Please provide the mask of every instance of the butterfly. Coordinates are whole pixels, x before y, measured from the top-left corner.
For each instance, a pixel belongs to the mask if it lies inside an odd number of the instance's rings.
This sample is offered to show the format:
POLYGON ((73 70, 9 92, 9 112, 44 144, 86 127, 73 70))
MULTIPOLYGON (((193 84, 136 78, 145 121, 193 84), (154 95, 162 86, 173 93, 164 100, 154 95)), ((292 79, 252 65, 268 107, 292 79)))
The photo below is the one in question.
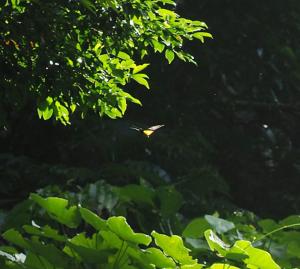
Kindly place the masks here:
POLYGON ((149 139, 150 135, 151 135, 158 129, 166 125, 154 125, 156 126, 152 126, 148 128, 142 129, 144 128, 133 127, 129 127, 132 129, 140 132, 147 136, 149 139))

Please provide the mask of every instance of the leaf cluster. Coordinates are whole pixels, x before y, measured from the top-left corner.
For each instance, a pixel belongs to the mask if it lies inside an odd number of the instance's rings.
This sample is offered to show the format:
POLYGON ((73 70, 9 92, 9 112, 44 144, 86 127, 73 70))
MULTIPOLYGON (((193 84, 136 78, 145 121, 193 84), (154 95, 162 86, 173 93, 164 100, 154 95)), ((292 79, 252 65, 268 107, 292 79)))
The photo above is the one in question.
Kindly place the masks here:
POLYGON ((0 260, 2 268, 79 268, 175 268, 192 269, 209 268, 228 268, 239 262, 240 266, 235 268, 263 268, 275 269, 280 268, 267 252, 253 247, 249 241, 239 240, 231 247, 227 246, 212 230, 208 229, 204 232, 207 243, 211 250, 226 258, 224 262, 216 262, 207 266, 191 256, 190 250, 185 247, 183 240, 180 236, 174 235, 170 236, 153 231, 150 236, 146 234, 134 232, 124 217, 111 217, 105 220, 86 208, 79 205, 69 206, 68 200, 56 197, 45 198, 33 193, 30 198, 42 208, 57 224, 55 229, 47 225, 41 226, 33 221, 31 225, 24 225, 21 232, 12 228, 2 235, 3 239, 12 244, 12 246, 2 246, 0 250, 0 260), (89 234, 87 234, 87 227, 91 227, 89 234), (83 232, 78 232, 83 229, 83 232))
POLYGON ((172 10, 176 1, 168 0, 125 1, 121 0, 91 1, 87 0, 75 1, 25 1, 7 0, 0 8, 1 16, 0 33, 1 37, 0 50, 2 57, 0 64, 2 77, 1 108, 4 118, 13 106, 17 111, 32 101, 37 108, 39 118, 46 120, 53 118, 64 124, 70 124, 70 115, 76 112, 83 118, 90 111, 113 118, 122 117, 126 110, 128 101, 141 105, 140 101, 133 97, 134 81, 149 89, 148 75, 142 72, 149 64, 141 62, 144 57, 153 51, 161 53, 165 52, 165 56, 170 64, 174 59, 175 55, 181 60, 195 63, 191 55, 183 51, 184 40, 200 39, 203 43, 203 37, 212 37, 209 33, 203 32, 207 27, 205 23, 182 18, 172 10))

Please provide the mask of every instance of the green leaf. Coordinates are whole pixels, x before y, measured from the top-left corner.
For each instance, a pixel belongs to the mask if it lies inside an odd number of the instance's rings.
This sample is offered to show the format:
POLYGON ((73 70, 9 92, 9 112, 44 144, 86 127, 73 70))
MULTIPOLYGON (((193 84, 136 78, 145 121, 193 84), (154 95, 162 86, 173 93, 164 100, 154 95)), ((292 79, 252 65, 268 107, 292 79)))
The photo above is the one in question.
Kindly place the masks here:
POLYGON ((148 77, 146 74, 142 74, 138 73, 139 74, 133 74, 132 77, 135 81, 144 86, 148 89, 150 88, 148 82, 145 78, 149 78, 148 77))
POLYGON ((206 230, 210 228, 210 226, 207 221, 203 218, 196 218, 189 223, 185 229, 184 228, 183 235, 184 237, 195 238, 203 237, 206 230))
POLYGON ((154 202, 153 201, 155 194, 153 190, 144 186, 134 184, 130 184, 123 187, 118 187, 114 188, 114 190, 118 195, 122 199, 126 201, 133 201, 137 203, 143 203, 151 205, 149 206, 154 206, 154 202))
POLYGON ((82 262, 90 264, 98 264, 107 263, 108 261, 109 256, 110 256, 115 253, 109 250, 102 250, 92 249, 85 247, 73 244, 71 242, 67 242, 67 246, 73 251, 70 251, 71 255, 80 259, 82 262), (74 255, 74 251, 76 254, 78 255, 74 255))
POLYGON ((44 120, 47 120, 51 118, 53 114, 53 108, 47 107, 43 112, 42 117, 43 115, 44 120))
POLYGON ((119 109, 120 109, 123 115, 124 115, 125 112, 127 108, 127 105, 126 98, 122 97, 119 97, 117 100, 119 109))
POLYGON ((182 265, 189 264, 196 264, 198 260, 194 260, 189 254, 190 250, 184 246, 183 242, 181 237, 176 235, 171 236, 163 235, 165 234, 160 234, 154 231, 151 234, 155 240, 155 244, 161 248, 165 254, 171 257, 176 261, 182 264, 182 265))
POLYGON ((30 251, 43 257, 51 263, 63 267, 67 267, 67 266, 69 262, 68 257, 61 251, 53 245, 52 244, 48 244, 46 245, 41 243, 37 241, 30 241, 24 238, 18 231, 11 229, 4 233, 3 236, 4 239, 18 246, 23 248, 28 251, 30 251))
POLYGON ((64 125, 69 124, 70 124, 69 119, 69 112, 67 108, 58 101, 55 101, 54 106, 54 111, 56 118, 60 120, 64 125))
POLYGON ((159 200, 160 202, 160 211, 162 215, 166 218, 168 218, 177 213, 180 208, 181 208, 183 201, 182 195, 173 187, 172 186, 168 186, 166 187, 162 187, 158 188, 156 192, 159 200))
POLYGON ((106 223, 106 221, 101 218, 97 215, 91 211, 85 208, 81 207, 79 207, 79 211, 80 213, 82 218, 95 229, 98 231, 102 230, 106 230, 108 229, 106 223))
POLYGON ((153 39, 152 42, 152 44, 154 48, 155 53, 157 51, 161 53, 164 49, 165 47, 165 45, 161 43, 156 40, 153 39))
POLYGON ((235 227, 234 223, 231 222, 211 215, 205 215, 205 218, 208 223, 209 223, 212 228, 214 228, 217 233, 222 234, 235 228, 235 227))
POLYGON ((107 231, 103 231, 103 230, 98 233, 101 235, 105 242, 107 248, 121 249, 120 248, 122 247, 122 243, 123 241, 114 233, 108 230, 107 231))
MULTIPOLYGON (((206 239, 212 251, 217 251, 221 255, 226 258, 240 262, 242 261, 246 264, 251 266, 255 266, 261 269, 281 269, 274 261, 269 253, 263 250, 253 247, 249 241, 242 240, 236 241, 234 245, 231 248, 226 244, 215 234, 210 230, 206 230, 205 235, 206 239)), ((251 268, 253 267, 248 267, 251 268)))
POLYGON ((214 264, 207 269, 241 269, 238 267, 236 267, 232 265, 228 264, 214 263, 216 264, 214 264))
POLYGON ((27 233, 34 235, 45 237, 53 239, 57 241, 64 242, 67 240, 66 236, 60 235, 58 231, 54 229, 53 229, 47 225, 44 227, 39 228, 34 226, 26 225, 24 225, 23 228, 27 233))
POLYGON ((274 261, 269 253, 263 250, 256 248, 253 247, 249 241, 241 240, 235 242, 234 246, 230 250, 229 254, 243 254, 247 256, 249 256, 243 260, 247 265, 256 266, 257 268, 264 269, 280 269, 279 265, 276 263, 274 261))
POLYGON ((127 60, 132 59, 130 57, 127 53, 120 51, 117 56, 122 59, 125 60, 127 60))
POLYGON ((146 249, 143 256, 142 256, 149 264, 153 264, 158 268, 172 268, 176 266, 175 262, 170 258, 165 255, 162 251, 156 248, 150 248, 146 249))
POLYGON ((300 260, 300 235, 298 232, 297 234, 293 233, 290 235, 293 236, 293 239, 288 240, 287 238, 283 239, 282 242, 283 244, 287 245, 287 254, 291 256, 292 257, 298 257, 300 260))
POLYGON ((213 231, 209 229, 210 230, 205 231, 204 235, 209 246, 212 251, 216 251, 220 254, 225 257, 228 252, 230 248, 230 246, 224 243, 213 231))
POLYGON ((143 70, 150 65, 148 64, 141 64, 143 65, 138 65, 134 67, 133 71, 133 75, 134 74, 138 73, 143 70))
POLYGON ((194 37, 198 39, 203 43, 204 43, 204 37, 213 38, 211 34, 206 32, 196 32, 198 33, 194 33, 193 36, 194 37))
POLYGON ((173 51, 169 49, 168 48, 165 52, 165 56, 169 63, 170 65, 172 63, 175 57, 175 55, 173 51))
POLYGON ((142 106, 141 101, 136 98, 135 98, 129 94, 124 92, 123 95, 126 99, 132 102, 141 106, 142 106))
POLYGON ((157 12, 159 15, 165 18, 167 17, 171 17, 176 18, 178 15, 173 11, 166 9, 158 9, 157 12))
POLYGON ((72 206, 68 209, 68 201, 64 199, 56 197, 49 197, 45 199, 40 196, 36 194, 30 194, 30 199, 34 201, 46 210, 49 215, 54 219, 63 224, 71 228, 75 228, 79 225, 80 221, 80 217, 77 206, 72 206))
POLYGON ((39 107, 37 107, 37 111, 38 113, 39 119, 41 119, 43 115, 43 110, 39 107))
POLYGON ((82 233, 77 235, 71 239, 67 242, 67 247, 63 250, 71 256, 75 258, 79 258, 81 262, 82 261, 86 263, 98 264, 107 263, 108 257, 116 252, 108 249, 103 249, 102 243, 100 239, 102 238, 96 234, 95 233, 91 239, 86 237, 85 234, 86 233, 82 233))
MULTIPOLYGON (((35 269, 42 269, 40 268, 47 269, 53 269, 53 266, 55 265, 52 264, 47 260, 43 257, 39 255, 37 255, 33 253, 29 252, 26 256, 26 259, 24 264, 26 265, 26 268, 35 269)), ((23 268, 25 267, 20 267, 23 268)))
POLYGON ((117 108, 110 106, 105 105, 107 104, 102 103, 100 104, 104 106, 101 106, 102 112, 103 113, 110 117, 110 118, 115 119, 119 117, 123 117, 122 116, 121 110, 120 112, 117 108))
POLYGON ((71 112, 74 113, 76 109, 77 105, 74 103, 73 102, 70 106, 71 112))
POLYGON ((67 255, 52 244, 47 244, 41 243, 37 241, 32 241, 28 242, 30 246, 29 250, 42 257, 43 257, 53 265, 55 265, 58 267, 64 268, 68 268, 71 264, 71 259, 67 255))
POLYGON ((106 64, 110 58, 108 54, 103 54, 98 57, 100 61, 104 64, 106 64))
POLYGON ((6 240, 16 245, 25 249, 29 249, 29 245, 22 235, 20 235, 22 234, 14 229, 9 229, 9 230, 4 233, 3 233, 2 237, 6 240))
MULTIPOLYGON (((280 221, 279 224, 280 226, 284 226, 296 224, 300 224, 300 215, 293 215, 291 216, 290 216, 280 221)), ((300 229, 300 226, 296 226, 294 227, 292 228, 294 229, 300 229)))
POLYGON ((53 114, 54 111, 52 106, 53 102, 53 98, 49 96, 46 99, 38 104, 38 108, 37 109, 39 118, 41 119, 42 118, 45 120, 47 120, 51 118, 53 114))
POLYGON ((226 244, 215 234, 210 230, 206 232, 205 231, 206 239, 207 241, 209 246, 212 251, 217 251, 219 254, 219 256, 225 257, 229 259, 238 261, 239 262, 243 261, 244 259, 248 257, 245 253, 239 252, 241 253, 235 252, 229 252, 231 251, 230 246, 226 244))
POLYGON ((268 233, 280 227, 281 226, 277 224, 274 220, 270 219, 263 219, 265 220, 260 220, 258 223, 258 225, 262 228, 264 233, 268 233))
POLYGON ((126 241, 130 242, 134 244, 142 244, 148 246, 152 240, 151 241, 151 237, 145 234, 139 233, 134 233, 124 217, 111 217, 107 220, 107 224, 110 230, 120 237, 122 239, 126 241))

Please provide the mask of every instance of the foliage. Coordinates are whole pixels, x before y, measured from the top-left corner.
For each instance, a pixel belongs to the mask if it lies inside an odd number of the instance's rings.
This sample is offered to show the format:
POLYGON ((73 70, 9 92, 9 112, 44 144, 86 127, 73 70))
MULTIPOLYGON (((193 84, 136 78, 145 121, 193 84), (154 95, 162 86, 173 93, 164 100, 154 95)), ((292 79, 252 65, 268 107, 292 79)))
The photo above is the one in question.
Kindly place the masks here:
MULTIPOLYGON (((106 216, 122 215, 130 219, 139 230, 148 233, 154 229, 160 232, 172 234, 175 233, 181 233, 184 227, 182 220, 190 218, 193 211, 189 209, 194 207, 198 200, 191 197, 187 197, 185 193, 179 192, 175 185, 162 181, 155 184, 145 180, 150 177, 146 177, 138 183, 119 186, 114 186, 107 183, 103 180, 88 184, 83 187, 77 185, 74 190, 74 180, 68 185, 64 187, 57 185, 45 187, 37 191, 38 194, 44 196, 58 196, 66 199, 73 204, 78 204, 91 209, 98 214, 106 216)), ((4 219, 3 223, 0 227, 0 231, 9 228, 18 228, 30 221, 32 215, 38 219, 41 218, 40 211, 36 208, 31 200, 26 199, 15 206, 4 219)), ((182 186, 180 190, 185 190, 182 186)), ((199 215, 201 210, 197 210, 199 215)), ((126 173, 122 170, 123 175, 126 173)))
MULTIPOLYGON (((47 122, 38 121, 32 111, 36 103, 32 102, 19 113, 14 107, 9 110, 7 129, 0 129, 0 152, 11 154, 8 170, 5 161, 0 163, 0 180, 7 183, 0 191, 2 195, 1 204, 8 206, 27 197, 28 193, 39 187, 66 181, 72 178, 80 178, 83 184, 103 178, 114 184, 117 179, 121 184, 138 183, 139 175, 126 172, 126 176, 116 171, 127 170, 129 161, 141 160, 166 170, 172 182, 186 182, 176 187, 185 189, 185 195, 195 198, 195 206, 186 209, 193 212, 193 217, 217 210, 221 212, 228 201, 246 209, 251 210, 262 217, 280 219, 300 211, 300 199, 296 187, 299 183, 299 123, 297 65, 299 61, 298 43, 299 29, 299 3, 293 0, 268 2, 248 1, 242 4, 231 0, 206 0, 200 1, 180 0, 174 10, 185 18, 204 18, 216 39, 203 45, 185 42, 184 49, 194 55, 200 67, 182 64, 175 60, 171 66, 155 55, 140 62, 134 58, 138 64, 151 62, 147 73, 151 79, 151 87, 156 91, 135 91, 134 96, 143 101, 143 110, 138 106, 132 106, 123 120, 110 122, 91 116, 84 121, 73 119, 75 124, 65 129, 47 122), (131 125, 144 126, 161 123, 167 126, 147 141, 129 130, 131 125), (98 172, 105 166, 110 166, 102 177, 98 172), (63 176, 65 169, 74 171, 63 176), (97 175, 89 175, 92 170, 97 170, 97 175), (79 166, 79 176, 74 172, 79 166), (87 176, 83 176, 82 170, 86 170, 87 176)), ((22 80, 22 85, 27 82, 27 77, 22 80)), ((4 72, 10 69, 0 68, 4 72)), ((6 100, 1 96, 0 101, 6 100)))
POLYGON ((259 256, 248 262, 255 264, 259 262, 262 267, 264 261, 268 261, 270 257, 266 254, 259 254, 259 251, 253 250, 249 243, 250 241, 254 247, 267 250, 272 256, 281 268, 293 268, 298 266, 300 262, 299 256, 300 238, 299 226, 300 228, 299 216, 290 216, 278 222, 270 219, 259 219, 251 213, 239 211, 225 219, 220 218, 218 214, 212 215, 206 215, 190 221, 183 231, 183 236, 188 246, 196 253, 209 255, 207 252, 207 248, 204 243, 208 238, 212 240, 208 242, 210 248, 215 250, 221 255, 229 259, 234 258, 238 259, 240 254, 244 254, 249 255, 245 252, 250 252, 255 256, 254 251, 261 257, 261 261, 259 256), (215 233, 221 234, 221 239, 214 234, 215 233), (244 246, 243 251, 238 250, 240 246, 244 246), (243 239, 243 242, 238 241, 243 239))
MULTIPOLYGON (((148 214, 154 219, 158 217, 157 212, 151 214, 151 203, 154 203, 159 211, 159 215, 163 214, 170 218, 170 222, 180 205, 187 216, 194 217, 202 214, 211 213, 217 210, 231 211, 236 208, 230 200, 229 187, 221 176, 211 167, 207 166, 200 169, 193 169, 194 163, 187 158, 181 159, 175 150, 169 153, 169 161, 164 164, 165 168, 148 160, 140 161, 132 160, 111 162, 109 157, 123 150, 124 157, 133 147, 144 140, 138 140, 133 136, 131 141, 127 141, 125 148, 115 149, 113 143, 104 146, 102 142, 106 134, 96 134, 95 138, 92 136, 81 139, 76 149, 77 154, 72 155, 73 159, 71 164, 62 164, 46 163, 28 158, 11 155, 0 155, 0 177, 8 181, 5 187, 0 190, 1 197, 0 208, 10 208, 27 197, 28 193, 41 189, 41 194, 45 196, 61 196, 73 200, 75 194, 76 201, 100 213, 103 208, 97 205, 98 201, 105 204, 108 211, 118 215, 125 215, 130 214, 131 218, 138 219, 144 224, 147 231, 151 228, 157 230, 156 221, 150 225, 147 219, 148 214), (95 152, 90 154, 90 158, 85 160, 76 160, 80 155, 81 150, 87 149, 98 140, 95 152), (186 163, 183 171, 178 165, 178 172, 169 173, 174 157, 179 161, 186 163), (120 189, 120 199, 116 200, 110 189, 113 187, 115 193, 119 188, 127 185, 133 185, 132 189, 124 190, 120 189), (142 185, 144 195, 138 196, 134 190, 134 185, 142 185), (173 210, 167 209, 160 210, 160 204, 167 205, 174 202, 173 210), (139 198, 149 197, 148 203, 139 203, 139 198), (162 194, 169 193, 169 200, 161 200, 162 194), (97 162, 95 167, 91 167, 87 162, 92 160, 97 162), (99 160, 99 156, 103 156, 102 164, 99 160), (58 186, 45 188, 49 184, 58 186), (180 194, 176 194, 173 190, 180 190, 180 194), (114 202, 118 200, 118 206, 114 207, 114 202), (100 180, 104 180, 108 184, 105 184, 100 180), (68 195, 71 191, 74 195, 68 195), (140 213, 137 215, 137 208, 140 213)), ((65 147, 73 147, 76 139, 65 144, 55 156, 61 156, 60 152, 70 158, 68 151, 65 147)), ((161 155, 163 161, 165 157, 156 144, 152 145, 148 142, 147 147, 156 154, 161 155)), ((186 149, 186 153, 199 142, 195 141, 186 149)), ((168 224, 163 224, 164 232, 168 232, 168 224)), ((51 155, 51 148, 46 154, 51 155)), ((203 157, 199 154, 195 158, 203 157)), ((163 163, 158 159, 156 163, 163 163)), ((115 155, 118 160, 119 155, 115 155)))
POLYGON ((33 100, 36 104, 39 117, 45 120, 53 118, 65 124, 70 124, 70 115, 76 111, 82 118, 90 111, 113 118, 122 117, 126 110, 128 101, 141 105, 139 100, 132 96, 134 85, 130 82, 134 81, 149 89, 148 75, 142 72, 149 64, 141 61, 152 50, 164 54, 170 64, 176 57, 182 60, 195 63, 192 56, 188 53, 183 51, 184 40, 200 39, 202 43, 205 37, 212 37, 209 33, 203 32, 207 27, 204 22, 182 18, 171 8, 176 5, 174 0, 144 1, 137 0, 128 2, 123 0, 103 1, 91 1, 87 0, 75 1, 22 1, 8 0, 0 5, 1 18, 0 33, 1 37, 0 52, 2 56, 0 64, 2 72, 1 93, 1 110, 2 122, 15 109, 20 110, 33 100))
MULTIPOLYGON (((10 124, 0 131, 2 153, 9 152, 0 156, 1 206, 8 208, 38 187, 56 183, 60 187, 50 187, 39 191, 39 195, 46 197, 60 196, 40 203, 44 206, 50 201, 59 203, 64 215, 63 224, 58 224, 59 215, 51 210, 51 219, 33 200, 27 200, 13 209, 10 215, 0 211, 0 226, 18 231, 27 242, 36 242, 40 234, 32 236, 27 231, 38 230, 50 232, 56 239, 39 239, 46 245, 54 245, 64 255, 73 255, 62 250, 66 244, 62 240, 72 241, 74 245, 82 241, 91 242, 93 233, 107 226, 107 219, 113 216, 125 215, 135 231, 150 235, 152 228, 161 235, 153 234, 149 255, 161 258, 165 268, 174 264, 161 253, 162 247, 167 255, 177 255, 158 241, 162 238, 170 240, 185 253, 187 248, 191 249, 186 260, 198 259, 199 263, 212 268, 255 268, 260 257, 269 265, 288 269, 300 266, 299 216, 283 217, 299 212, 300 205, 298 192, 299 170, 299 51, 298 47, 300 3, 293 0, 268 2, 221 0, 198 1, 180 0, 175 12, 190 18, 197 18, 201 13, 216 38, 210 46, 190 46, 184 42, 184 49, 201 60, 199 69, 173 61, 173 66, 167 66, 177 54, 166 47, 160 52, 167 58, 165 62, 152 54, 144 63, 137 50, 133 54, 122 49, 141 68, 148 67, 152 88, 163 88, 148 95, 142 112, 138 106, 131 109, 124 120, 111 123, 92 116, 85 122, 79 122, 63 130, 35 120, 31 113, 36 100, 35 92, 15 98, 17 85, 9 85, 11 97, 0 94, 10 124), (148 140, 129 130, 131 125, 143 126, 149 124, 166 124, 165 128, 148 140), (81 224, 76 228, 77 219, 68 223, 67 217, 73 216, 79 202, 83 208, 80 213, 81 224), (63 205, 67 203, 60 198, 66 198, 73 210, 71 215, 63 205), (102 221, 88 212, 87 207, 103 217, 102 221), (255 211, 260 217, 232 205, 255 211), (21 107, 18 100, 26 100, 27 107, 21 107), (57 232, 42 228, 48 225, 57 232), (94 228, 82 220, 83 215, 94 228), (22 110, 19 114, 11 104, 22 110), (110 184, 94 181, 103 179, 110 184), (154 238, 161 246, 158 251, 154 238), (177 235, 182 235, 183 245, 177 235), (95 182, 83 188, 87 182, 95 182), (146 62, 154 63, 147 67, 146 62)), ((64 47, 66 55, 51 55, 40 70, 50 84, 62 74, 65 83, 70 85, 73 75, 59 70, 76 71, 76 77, 93 88, 93 82, 84 80, 82 67, 93 62, 88 58, 82 59, 92 48, 74 48, 75 43, 93 45, 93 41, 72 40, 71 47, 64 47), (74 55, 73 66, 63 60, 66 56, 74 55)), ((11 59, 24 51, 24 43, 13 43, 24 38, 21 27, 12 24, 15 28, 14 36, 0 46, 11 59), (20 52, 15 44, 23 46, 20 52)), ((148 87, 148 77, 134 76, 124 85, 117 85, 141 101, 149 92, 131 92, 136 82, 148 87)), ((52 32, 45 36, 42 30, 34 29, 35 42, 48 52, 55 44, 52 32), (44 45, 41 36, 47 41, 44 45)), ((1 63, 6 77, 19 77, 18 84, 28 86, 28 75, 24 75, 22 67, 9 68, 1 63)), ((89 2, 70 2, 65 5, 76 5, 82 14, 90 18, 89 23, 95 24, 89 2)), ((52 112, 45 108, 41 98, 39 105, 41 118, 47 118, 52 112)), ((110 233, 129 241, 133 238, 119 234, 116 225, 111 224, 110 233)), ((6 16, 19 16, 18 10, 9 10, 11 1, 7 1, 6 16)), ((81 255, 88 255, 89 261, 98 262, 91 252, 78 255, 74 260, 82 260, 81 255)), ((105 18, 113 15, 114 11, 108 8, 101 16, 105 18)), ((28 44, 28 50, 42 53, 42 49, 28 44)), ((5 252, 22 259, 23 255, 17 255, 5 246, 5 252)), ((161 50, 160 44, 151 42, 149 48, 161 50)), ((17 246, 17 253, 35 251, 17 246)), ((38 11, 37 1, 32 1, 29 8, 38 11)), ((24 1, 14 1, 15 7, 28 4, 24 1)), ((117 53, 111 52, 110 56, 124 62, 117 53)), ((115 261, 118 254, 109 252, 111 261, 115 261)), ((37 15, 34 19, 23 16, 29 23, 41 17, 37 15)), ((102 25, 113 24, 115 19, 103 21, 102 25)), ((54 5, 55 1, 38 5, 48 7, 54 5)), ((0 82, 3 89, 8 89, 5 80, 0 82)), ((46 30, 55 23, 43 23, 46 30)), ((77 106, 75 112, 86 114, 77 106)), ((130 261, 139 264, 132 255, 130 261)), ((132 32, 121 32, 120 37, 132 32)), ((120 225, 129 231, 123 221, 120 225)), ((56 13, 51 8, 47 14, 56 13)), ((2 237, 1 244, 8 245, 2 237)), ((152 262, 145 257, 146 264, 152 262)), ((131 76, 134 68, 129 68, 131 76)), ((0 27, 6 23, 1 20, 0 27)))
POLYGON ((203 258, 199 261, 191 256, 190 250, 186 248, 181 237, 176 235, 169 236, 153 231, 150 236, 142 233, 135 233, 129 225, 124 217, 111 217, 105 220, 83 206, 69 205, 68 200, 55 197, 43 198, 36 194, 32 194, 30 198, 46 211, 52 220, 54 226, 49 226, 47 222, 40 225, 33 220, 31 225, 24 225, 21 231, 10 229, 2 235, 5 240, 11 244, 0 248, 0 260, 2 268, 26 268, 30 269, 43 268, 126 268, 193 268, 197 269, 204 268, 228 268, 235 265, 240 267, 232 268, 249 268, 274 269, 280 268, 273 260, 268 252, 253 247, 249 241, 239 240, 230 248, 211 230, 206 230, 204 234, 208 245, 212 251, 216 250, 221 258, 210 252, 218 262, 208 262, 203 258))
MULTIPOLYGON (((70 231, 74 229, 79 233, 78 228, 84 227, 86 232, 90 237, 91 229, 80 223, 75 204, 81 204, 80 214, 93 228, 102 230, 105 225, 104 220, 121 214, 127 218, 136 230, 149 234, 153 229, 162 234, 175 234, 182 235, 183 242, 191 251, 192 256, 203 262, 207 265, 215 263, 229 263, 238 267, 241 266, 241 262, 248 255, 247 262, 255 266, 263 266, 264 262, 273 266, 272 268, 277 268, 269 255, 259 249, 267 250, 281 268, 291 268, 297 266, 300 261, 299 253, 300 243, 300 220, 299 216, 291 216, 278 222, 270 219, 260 219, 252 213, 239 210, 232 214, 228 213, 226 219, 221 218, 216 212, 212 215, 207 215, 190 220, 185 211, 182 203, 176 205, 175 201, 180 194, 176 190, 163 192, 161 188, 156 190, 144 183, 140 185, 134 184, 118 187, 109 186, 102 181, 90 184, 78 192, 66 192, 57 187, 50 187, 37 191, 40 195, 32 194, 31 198, 15 207, 4 219, 0 231, 7 229, 21 231, 31 222, 56 227, 61 232, 70 231), (86 207, 90 208, 96 215, 90 215, 86 207), (57 227, 57 221, 63 224, 66 228, 57 227), (39 195, 51 196, 45 200, 39 195), (51 197, 53 194, 63 198, 51 197), (211 251, 216 251, 218 255, 214 255, 211 251), (103 217, 100 221, 95 216, 103 217), (41 205, 45 210, 40 210, 41 205), (259 262, 260 257, 264 260, 259 262), (166 215, 165 211, 171 213, 166 215)), ((128 229, 121 224, 111 223, 110 227, 116 234, 119 229, 124 231, 128 229)), ((178 237, 174 237, 172 245, 177 244, 178 237)), ((172 186, 165 185, 164 190, 171 190, 172 186)), ((153 236, 159 241, 161 236, 153 236)), ((168 254, 168 248, 164 251, 168 254)))
MULTIPOLYGON (((99 215, 108 217, 109 216, 121 215, 131 219, 131 222, 141 231, 149 233, 154 229, 166 233, 179 233, 183 228, 179 221, 179 211, 183 204, 183 196, 171 185, 161 186, 155 190, 148 182, 142 182, 142 184, 132 184, 121 187, 111 186, 103 181, 99 181, 94 183, 89 184, 83 188, 73 191, 62 190, 59 186, 51 186, 38 190, 38 195, 49 196, 58 196, 66 199, 73 204, 78 204, 91 209, 99 215), (151 223, 148 222, 151 217, 151 223)), ((34 204, 31 200, 25 200, 13 208, 3 219, 2 226, 0 223, 0 231, 9 228, 19 228, 30 221, 32 215, 38 220, 43 219, 42 213, 34 204)))

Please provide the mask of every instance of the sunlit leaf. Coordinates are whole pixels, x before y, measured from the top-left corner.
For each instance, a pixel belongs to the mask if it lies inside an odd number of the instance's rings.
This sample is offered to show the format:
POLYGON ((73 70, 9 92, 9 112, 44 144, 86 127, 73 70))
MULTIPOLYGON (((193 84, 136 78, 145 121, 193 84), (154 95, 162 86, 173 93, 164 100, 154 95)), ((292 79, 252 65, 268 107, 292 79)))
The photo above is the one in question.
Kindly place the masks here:
POLYGON ((95 229, 99 231, 100 230, 106 230, 107 228, 106 221, 101 218, 91 211, 85 208, 81 207, 79 207, 79 210, 82 218, 95 229))
POLYGON ((30 198, 31 199, 37 203, 47 211, 52 218, 65 225, 71 228, 75 228, 79 225, 80 221, 80 216, 78 210, 79 209, 75 206, 68 207, 68 201, 64 199, 55 197, 42 198, 42 197, 36 194, 32 194, 31 193, 30 198))
POLYGON ((162 234, 158 233, 154 231, 150 234, 154 237, 155 241, 155 244, 162 249, 164 253, 171 257, 176 261, 177 261, 183 265, 189 264, 193 264, 197 263, 197 260, 194 260, 189 254, 190 250, 184 246, 183 242, 181 237, 177 236, 178 235, 169 236, 162 234))
POLYGON ((213 231, 209 229, 210 230, 205 231, 204 235, 211 250, 216 251, 223 256, 227 256, 226 255, 230 249, 230 246, 223 242, 213 231))
POLYGON ((147 75, 138 73, 139 74, 133 74, 132 77, 135 81, 144 86, 148 89, 150 88, 147 80, 145 79, 149 77, 147 75))
POLYGON ((120 237, 122 239, 126 241, 128 241, 135 244, 140 244, 148 246, 149 245, 151 241, 151 237, 145 234, 139 233, 135 233, 131 228, 124 217, 111 217, 107 220, 107 224, 110 230, 120 237))
POLYGON ((173 51, 169 49, 168 48, 165 52, 165 56, 169 63, 170 65, 172 63, 175 57, 175 55, 173 51))
POLYGON ((149 264, 153 264, 158 268, 169 268, 175 267, 175 263, 172 259, 168 257, 160 250, 156 248, 149 248, 145 250, 143 257, 149 264))

